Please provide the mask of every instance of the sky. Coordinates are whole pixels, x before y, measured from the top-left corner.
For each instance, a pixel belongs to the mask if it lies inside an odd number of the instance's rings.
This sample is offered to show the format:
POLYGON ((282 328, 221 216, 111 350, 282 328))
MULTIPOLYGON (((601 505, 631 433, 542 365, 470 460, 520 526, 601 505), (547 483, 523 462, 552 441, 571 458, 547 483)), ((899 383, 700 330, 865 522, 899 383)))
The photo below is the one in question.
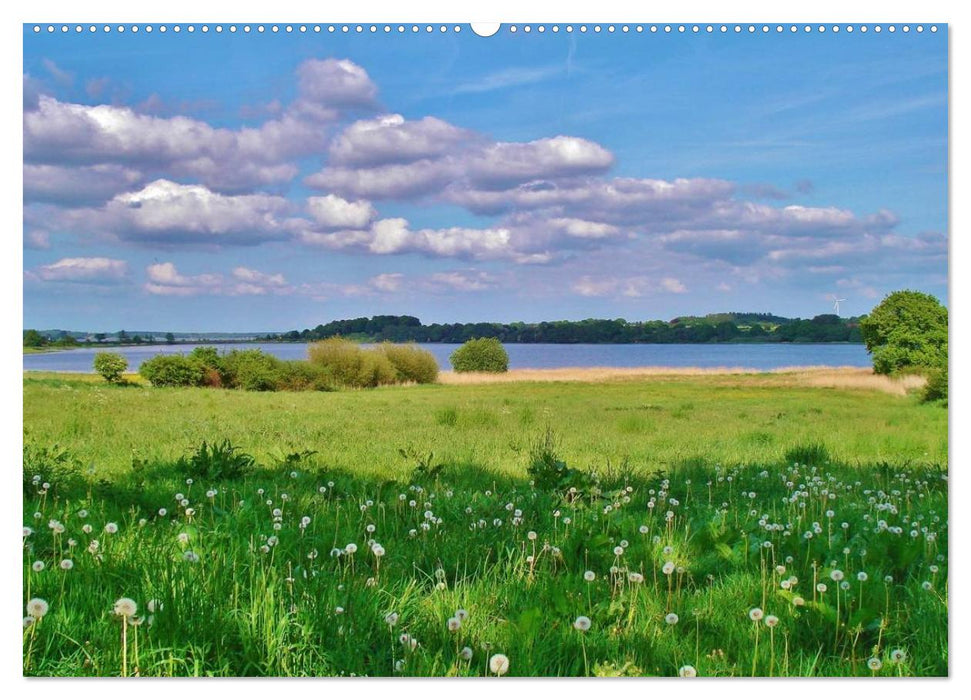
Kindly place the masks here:
POLYGON ((806 317, 832 312, 834 296, 844 316, 866 313, 893 289, 919 289, 947 302, 947 28, 934 33, 680 33, 508 32, 484 39, 469 31, 328 33, 185 32, 40 33, 24 26, 24 327, 84 330, 283 331, 356 316, 409 313, 429 322, 621 318, 641 320, 736 310, 806 317))

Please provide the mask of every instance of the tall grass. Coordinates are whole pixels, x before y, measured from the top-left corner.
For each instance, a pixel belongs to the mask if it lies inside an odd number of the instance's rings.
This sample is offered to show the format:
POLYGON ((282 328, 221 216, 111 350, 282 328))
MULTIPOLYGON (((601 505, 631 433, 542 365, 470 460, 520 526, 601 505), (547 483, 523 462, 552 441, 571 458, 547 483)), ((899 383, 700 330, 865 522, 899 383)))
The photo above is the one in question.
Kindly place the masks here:
POLYGON ((199 450, 183 464, 153 463, 118 475, 99 485, 59 483, 44 467, 52 452, 35 449, 25 455, 24 600, 42 598, 50 609, 24 628, 24 673, 45 676, 245 676, 487 676, 493 653, 509 657, 509 676, 674 676, 690 668, 700 676, 940 676, 948 673, 947 475, 937 468, 869 468, 772 463, 724 468, 701 459, 667 475, 644 476, 622 471, 600 478, 563 463, 548 433, 529 452, 534 483, 458 463, 427 471, 413 465, 396 479, 367 477, 330 468, 329 455, 306 452, 286 469, 261 468, 223 478, 215 471, 189 469, 199 450), (111 608, 123 596, 139 606, 135 616, 121 619, 111 608), (573 627, 579 615, 593 622, 586 632, 573 627), (755 607, 766 615, 753 623, 755 607))

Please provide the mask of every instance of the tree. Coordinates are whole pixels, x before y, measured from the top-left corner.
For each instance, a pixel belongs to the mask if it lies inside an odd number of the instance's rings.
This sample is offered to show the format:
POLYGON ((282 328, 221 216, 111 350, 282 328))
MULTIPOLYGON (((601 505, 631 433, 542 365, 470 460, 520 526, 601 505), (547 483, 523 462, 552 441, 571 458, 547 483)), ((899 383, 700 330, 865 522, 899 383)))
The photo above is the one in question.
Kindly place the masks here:
POLYGON ((169 332, 165 334, 165 339, 166 343, 170 345, 175 344, 175 337, 173 333, 169 332))
POLYGON ((948 337, 948 311, 935 297, 919 292, 906 290, 891 293, 866 317, 861 320, 860 329, 865 346, 873 358, 874 371, 879 374, 892 374, 906 368, 927 371, 938 371, 947 369, 948 337))
POLYGON ((24 331, 23 338, 23 347, 40 347, 46 344, 47 339, 36 330, 32 329, 24 331))
POLYGON ((508 354, 500 341, 496 338, 479 338, 469 340, 451 354, 450 361, 456 372, 486 372, 501 373, 507 371, 509 362, 508 354))
POLYGON ((98 352, 94 358, 94 369, 109 383, 116 383, 120 382, 123 372, 128 368, 128 362, 126 358, 120 354, 107 352, 98 352))

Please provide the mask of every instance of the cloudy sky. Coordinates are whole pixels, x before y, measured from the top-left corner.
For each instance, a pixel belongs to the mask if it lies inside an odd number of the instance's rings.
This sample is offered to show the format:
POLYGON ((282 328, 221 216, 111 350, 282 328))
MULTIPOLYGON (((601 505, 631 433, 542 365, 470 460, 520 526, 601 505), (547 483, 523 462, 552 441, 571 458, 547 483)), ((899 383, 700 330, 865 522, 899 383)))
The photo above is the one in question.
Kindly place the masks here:
POLYGON ((263 331, 310 327, 333 319, 388 313, 418 315, 424 322, 604 318, 651 319, 732 310, 807 316, 832 311, 831 295, 839 294, 843 315, 866 313, 889 290, 913 287, 947 300, 947 32, 734 35, 503 33, 487 39, 464 32, 377 35, 213 33, 36 34, 24 27, 24 323, 29 328, 263 331))

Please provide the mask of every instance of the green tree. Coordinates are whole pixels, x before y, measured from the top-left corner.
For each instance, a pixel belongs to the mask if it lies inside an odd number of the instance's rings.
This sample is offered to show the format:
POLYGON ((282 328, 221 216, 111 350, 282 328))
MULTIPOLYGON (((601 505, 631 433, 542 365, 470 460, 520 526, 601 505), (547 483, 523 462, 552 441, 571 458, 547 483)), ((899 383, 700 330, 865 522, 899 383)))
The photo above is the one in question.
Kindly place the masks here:
POLYGON ((451 354, 450 361, 456 372, 486 372, 501 373, 507 371, 509 362, 508 354, 500 341, 496 338, 478 338, 469 340, 451 354))
POLYGON ((108 383, 117 383, 121 381, 122 375, 128 366, 128 361, 124 356, 116 353, 104 352, 98 352, 94 358, 94 370, 104 378, 108 383))
POLYGON ((879 374, 891 374, 907 368, 926 371, 946 369, 948 353, 948 311, 935 297, 919 292, 907 290, 891 293, 866 317, 860 321, 860 330, 867 350, 872 355, 875 372, 879 374))
POLYGON ((40 347, 46 344, 47 339, 36 330, 32 329, 24 331, 23 338, 23 347, 40 347))
POLYGON ((169 332, 165 334, 165 340, 167 344, 175 344, 175 337, 173 333, 169 332))

